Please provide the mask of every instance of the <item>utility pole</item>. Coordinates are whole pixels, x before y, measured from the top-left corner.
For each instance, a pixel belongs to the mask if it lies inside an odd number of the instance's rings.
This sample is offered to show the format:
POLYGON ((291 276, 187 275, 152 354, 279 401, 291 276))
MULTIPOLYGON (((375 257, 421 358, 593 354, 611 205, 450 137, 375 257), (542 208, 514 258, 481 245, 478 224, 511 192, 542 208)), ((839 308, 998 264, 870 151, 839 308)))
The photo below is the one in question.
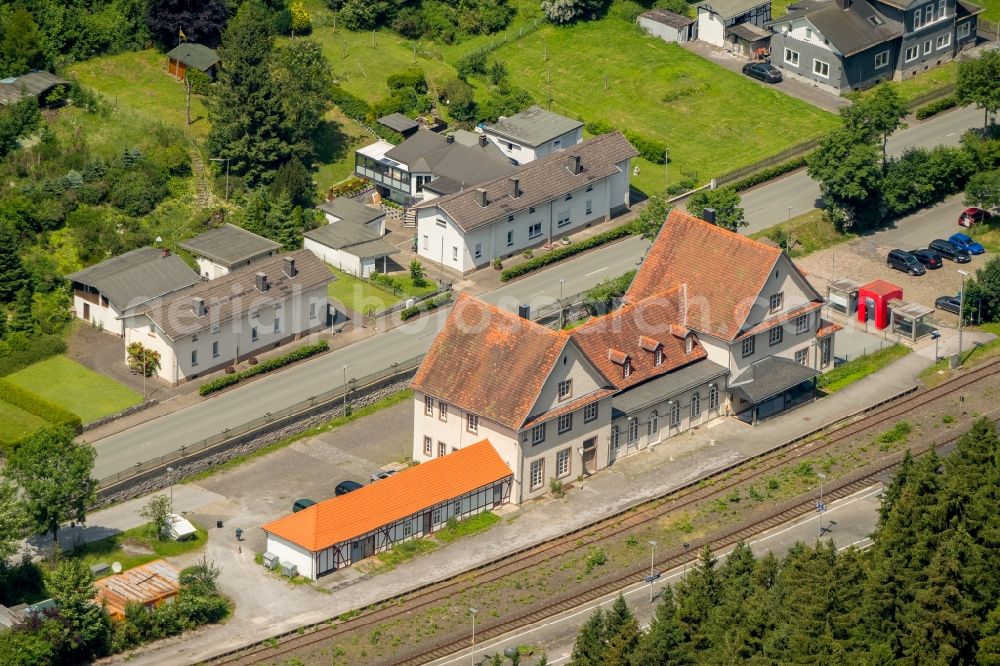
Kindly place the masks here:
POLYGON ((965 278, 969 275, 966 271, 959 269, 958 272, 962 277, 962 284, 960 293, 959 324, 958 360, 958 365, 962 365, 963 337, 964 309, 965 295, 965 278))
POLYGON ((560 331, 565 325, 564 309, 563 296, 563 291, 565 279, 560 279, 560 290, 559 309, 559 313, 560 331))
POLYGON ((665 160, 664 164, 665 180, 665 197, 669 191, 669 177, 668 173, 669 169, 669 148, 665 148, 665 160))
POLYGON ((174 467, 167 467, 167 472, 169 476, 170 488, 170 513, 173 514, 174 513, 173 494, 173 487, 174 483, 173 478, 174 467))
POLYGON ((467 610, 469 610, 472 620, 472 637, 471 641, 472 645, 471 654, 471 664, 475 665, 475 628, 476 614, 478 613, 478 609, 471 607, 467 610))
POLYGON ((343 375, 344 379, 343 388, 343 401, 342 412, 344 417, 348 416, 347 415, 347 371, 350 366, 346 364, 343 368, 343 375))
POLYGON ((822 538, 823 532, 823 521, 822 516, 826 509, 826 505, 823 501, 823 481, 826 475, 821 472, 817 474, 820 481, 819 496, 819 500, 817 503, 816 507, 820 517, 818 532, 818 538, 822 538))
POLYGON ((655 547, 657 544, 657 540, 649 540, 648 542, 651 548, 650 573, 648 578, 649 582, 649 602, 653 603, 653 582, 659 577, 654 570, 654 559, 655 547))

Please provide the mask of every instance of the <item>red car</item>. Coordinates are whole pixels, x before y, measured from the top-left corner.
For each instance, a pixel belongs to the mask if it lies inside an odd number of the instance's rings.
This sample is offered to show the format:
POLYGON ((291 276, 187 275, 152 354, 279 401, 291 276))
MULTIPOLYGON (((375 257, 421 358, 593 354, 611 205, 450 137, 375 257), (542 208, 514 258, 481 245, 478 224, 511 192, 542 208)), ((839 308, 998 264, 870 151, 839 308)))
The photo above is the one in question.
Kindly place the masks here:
POLYGON ((988 211, 975 207, 971 207, 964 210, 958 218, 958 225, 964 227, 968 228, 977 223, 982 223, 990 219, 991 215, 988 211))

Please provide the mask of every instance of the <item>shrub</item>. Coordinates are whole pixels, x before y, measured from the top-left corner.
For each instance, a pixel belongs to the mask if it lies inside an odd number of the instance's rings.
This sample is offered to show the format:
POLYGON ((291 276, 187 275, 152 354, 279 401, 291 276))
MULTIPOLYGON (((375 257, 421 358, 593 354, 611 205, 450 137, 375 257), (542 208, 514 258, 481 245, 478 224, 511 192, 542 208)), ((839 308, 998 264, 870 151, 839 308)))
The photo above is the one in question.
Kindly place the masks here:
POLYGON ((325 340, 314 344, 304 346, 288 354, 262 362, 246 370, 222 377, 204 384, 199 389, 199 394, 204 396, 236 384, 250 377, 266 373, 297 361, 328 350, 329 346, 325 340))
POLYGON ((58 335, 42 335, 20 340, 21 344, 11 345, 13 336, 9 336, 0 353, 0 377, 8 375, 32 364, 53 356, 64 353, 68 347, 62 337, 58 335))
POLYGON ((591 546, 585 558, 585 562, 586 572, 589 573, 595 568, 599 566, 603 566, 607 561, 606 553, 599 547, 591 546))
POLYGON ((928 118, 948 109, 955 107, 958 103, 957 99, 952 95, 950 95, 925 105, 917 109, 915 115, 918 120, 922 120, 928 118))
POLYGON ((732 188, 739 192, 743 191, 760 184, 767 182, 792 171, 805 167, 808 158, 807 154, 803 156, 762 170, 738 180, 731 184, 732 188))
POLYGON ((121 173, 112 186, 108 195, 109 203, 131 216, 137 217, 148 214, 166 195, 166 189, 164 184, 155 180, 145 170, 132 170, 121 173))
POLYGON ((401 315, 401 320, 405 321, 422 313, 431 311, 449 303, 452 299, 452 293, 448 292, 434 299, 429 299, 417 305, 402 310, 401 315))
POLYGON ((459 58, 456 63, 456 71, 461 79, 466 79, 470 76, 476 74, 486 74, 487 68, 487 53, 481 50, 469 53, 459 58))
POLYGON ((350 93, 338 85, 331 86, 330 98, 333 103, 338 106, 345 115, 352 119, 364 121, 371 112, 371 106, 364 100, 350 93))
POLYGON ((626 129, 623 133, 628 140, 633 145, 643 158, 655 164, 664 164, 666 161, 666 145, 662 142, 636 133, 626 129))
POLYGON ((191 87, 191 93, 199 95, 207 95, 211 93, 212 80, 205 72, 192 68, 187 70, 186 74, 186 78, 191 87))
POLYGON ((403 285, 398 278, 378 273, 371 274, 370 280, 375 283, 390 290, 398 295, 404 293, 403 285))
POLYGON ((428 90, 428 86, 424 72, 420 68, 415 68, 392 74, 385 79, 390 90, 397 90, 405 88, 413 89, 419 94, 426 94, 428 90))
POLYGON ((631 234, 631 225, 624 225, 598 234, 575 244, 561 247, 526 261, 516 266, 501 271, 501 281, 505 282, 563 259, 631 234))
POLYGON ((5 401, 54 425, 71 427, 78 430, 81 425, 80 417, 59 405, 52 403, 33 393, 5 380, 0 379, 0 393, 5 401))
POLYGON ((605 121, 598 120, 596 121, 591 121, 586 123, 585 126, 586 131, 591 134, 596 136, 613 132, 616 129, 611 124, 605 121))

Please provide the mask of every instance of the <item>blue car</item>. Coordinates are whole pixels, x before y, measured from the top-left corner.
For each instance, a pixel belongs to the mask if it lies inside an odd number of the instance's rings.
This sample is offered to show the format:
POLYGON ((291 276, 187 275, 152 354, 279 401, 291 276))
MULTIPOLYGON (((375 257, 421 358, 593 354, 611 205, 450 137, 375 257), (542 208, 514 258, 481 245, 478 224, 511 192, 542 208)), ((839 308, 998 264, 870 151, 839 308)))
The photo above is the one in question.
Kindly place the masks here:
POLYGON ((962 233, 957 233, 950 236, 948 240, 959 248, 967 251, 974 255, 984 254, 985 250, 984 246, 978 242, 975 241, 967 235, 962 233))

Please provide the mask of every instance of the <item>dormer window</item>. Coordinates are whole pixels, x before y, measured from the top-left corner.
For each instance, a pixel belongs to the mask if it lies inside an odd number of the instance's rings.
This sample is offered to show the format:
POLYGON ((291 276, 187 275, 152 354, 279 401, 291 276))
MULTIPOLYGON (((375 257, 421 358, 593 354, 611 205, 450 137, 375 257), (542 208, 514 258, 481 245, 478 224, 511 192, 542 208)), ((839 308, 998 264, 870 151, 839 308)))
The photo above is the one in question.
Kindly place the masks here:
POLYGON ((657 347, 654 353, 654 366, 658 366, 662 365, 663 359, 663 354, 662 347, 657 347))
POLYGON ((631 373, 631 362, 627 358, 623 364, 623 377, 628 378, 631 373))
POLYGON ((868 19, 871 24, 876 27, 882 25, 882 21, 877 16, 873 15, 868 18, 868 19))
POLYGON ((685 339, 685 354, 689 354, 693 351, 694 341, 694 335, 688 335, 685 339))

